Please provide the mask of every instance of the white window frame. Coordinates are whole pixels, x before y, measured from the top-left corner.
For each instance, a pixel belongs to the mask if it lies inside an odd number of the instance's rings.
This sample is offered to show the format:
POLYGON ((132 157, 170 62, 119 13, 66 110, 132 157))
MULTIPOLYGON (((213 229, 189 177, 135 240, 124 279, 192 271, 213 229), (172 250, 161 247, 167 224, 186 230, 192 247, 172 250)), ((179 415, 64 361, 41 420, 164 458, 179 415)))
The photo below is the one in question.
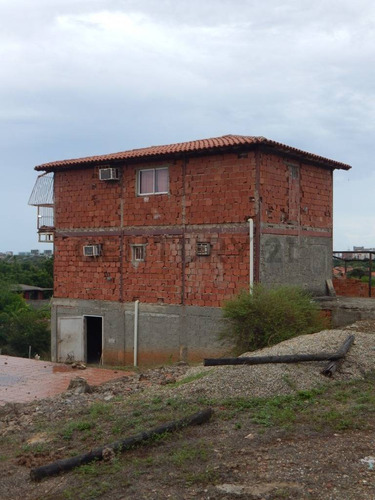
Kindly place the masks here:
POLYGON ((132 261, 133 263, 144 262, 146 259, 146 244, 131 244, 131 253, 132 261))
POLYGON ((137 195, 140 196, 146 196, 158 194, 168 194, 170 190, 162 191, 155 191, 155 183, 156 171, 165 170, 167 171, 167 184, 169 189, 169 168, 167 167, 155 167, 157 168, 140 169, 137 173, 137 195), (140 192, 141 184, 141 174, 142 172, 146 172, 148 171, 153 171, 153 191, 151 192, 142 193, 140 192))

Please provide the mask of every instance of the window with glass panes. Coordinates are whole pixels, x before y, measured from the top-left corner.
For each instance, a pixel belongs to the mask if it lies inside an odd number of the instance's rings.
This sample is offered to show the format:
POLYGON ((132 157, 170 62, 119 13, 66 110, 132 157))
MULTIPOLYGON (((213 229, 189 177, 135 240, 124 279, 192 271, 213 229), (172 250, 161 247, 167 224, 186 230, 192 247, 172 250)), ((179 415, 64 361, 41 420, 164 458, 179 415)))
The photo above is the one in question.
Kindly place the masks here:
POLYGON ((138 172, 138 195, 164 194, 168 193, 168 167, 163 167, 161 168, 156 168, 140 170, 138 172))

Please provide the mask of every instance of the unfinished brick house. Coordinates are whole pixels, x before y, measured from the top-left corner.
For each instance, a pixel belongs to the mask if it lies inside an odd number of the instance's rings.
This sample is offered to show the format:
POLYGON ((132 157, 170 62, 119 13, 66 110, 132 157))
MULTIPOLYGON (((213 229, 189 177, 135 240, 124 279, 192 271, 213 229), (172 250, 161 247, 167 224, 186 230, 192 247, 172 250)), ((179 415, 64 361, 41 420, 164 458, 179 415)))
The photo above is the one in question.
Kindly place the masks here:
POLYGON ((128 151, 106 155, 58 161, 37 166, 35 170, 44 172, 54 183, 54 223, 38 229, 46 241, 55 240, 55 284, 52 311, 52 358, 61 362, 68 358, 117 364, 130 364, 135 357, 140 364, 182 359, 192 360, 220 354, 222 349, 215 336, 221 327, 221 304, 241 290, 248 289, 252 280, 268 284, 297 284, 323 296, 326 291, 326 279, 331 278, 332 246, 332 201, 333 169, 348 170, 350 166, 260 137, 227 135, 222 137, 128 151))

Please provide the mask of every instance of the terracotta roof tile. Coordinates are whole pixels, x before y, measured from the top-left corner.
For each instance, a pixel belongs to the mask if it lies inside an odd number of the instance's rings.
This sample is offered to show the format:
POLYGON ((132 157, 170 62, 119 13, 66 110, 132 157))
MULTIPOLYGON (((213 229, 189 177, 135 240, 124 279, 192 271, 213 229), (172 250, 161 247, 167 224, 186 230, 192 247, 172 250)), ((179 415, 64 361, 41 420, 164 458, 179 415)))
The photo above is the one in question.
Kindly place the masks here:
POLYGON ((103 155, 56 161, 39 165, 34 168, 38 171, 53 171, 62 169, 66 169, 93 164, 98 164, 118 160, 149 159, 154 159, 162 157, 192 153, 203 152, 227 151, 240 146, 248 146, 260 144, 270 147, 272 149, 282 151, 297 156, 317 162, 334 169, 342 169, 347 170, 352 168, 348 165, 310 153, 258 136, 225 135, 221 137, 198 140, 167 145, 153 146, 121 152, 103 155))

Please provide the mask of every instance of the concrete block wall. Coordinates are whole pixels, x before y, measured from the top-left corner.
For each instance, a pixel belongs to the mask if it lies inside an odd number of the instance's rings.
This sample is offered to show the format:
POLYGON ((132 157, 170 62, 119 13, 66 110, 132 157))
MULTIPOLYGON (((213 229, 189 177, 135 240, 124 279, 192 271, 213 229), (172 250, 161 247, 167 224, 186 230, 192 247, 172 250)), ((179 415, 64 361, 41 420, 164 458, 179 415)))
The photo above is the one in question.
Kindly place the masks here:
MULTIPOLYGON (((216 357, 229 352, 229 348, 219 341, 218 334, 223 327, 221 310, 217 308, 148 304, 140 303, 138 321, 138 364, 155 364, 169 362, 175 362, 181 359, 188 361, 200 361, 204 357, 216 357)), ((134 358, 134 303, 73 299, 60 299, 54 298, 52 304, 52 358, 55 362, 59 357, 58 351, 64 339, 59 331, 59 318, 82 318, 86 315, 96 315, 102 317, 103 323, 103 363, 108 364, 121 364, 132 365, 134 358)))
POLYGON ((326 295, 326 280, 331 276, 332 268, 332 242, 330 238, 309 236, 262 235, 261 242, 261 282, 269 286, 289 284, 302 287, 308 290, 314 295, 326 295))

